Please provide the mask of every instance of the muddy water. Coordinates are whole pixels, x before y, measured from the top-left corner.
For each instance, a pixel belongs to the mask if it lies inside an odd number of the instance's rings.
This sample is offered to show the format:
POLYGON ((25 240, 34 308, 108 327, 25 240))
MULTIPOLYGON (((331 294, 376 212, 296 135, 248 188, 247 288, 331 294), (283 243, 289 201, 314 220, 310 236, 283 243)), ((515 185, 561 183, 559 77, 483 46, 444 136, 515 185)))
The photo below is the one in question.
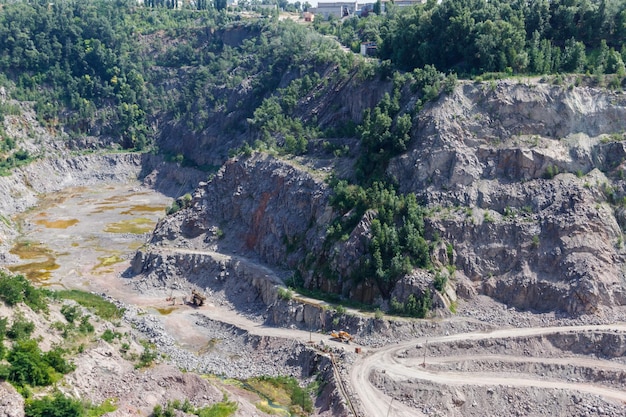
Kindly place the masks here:
POLYGON ((10 251, 21 259, 21 263, 5 266, 13 272, 22 274, 37 284, 54 287, 73 288, 95 291, 105 291, 122 285, 120 275, 128 266, 136 249, 146 242, 157 221, 165 216, 166 207, 171 204, 172 199, 134 183, 130 184, 105 185, 91 188, 85 187, 72 188, 42 197, 38 206, 13 218, 21 227, 21 236, 10 251))

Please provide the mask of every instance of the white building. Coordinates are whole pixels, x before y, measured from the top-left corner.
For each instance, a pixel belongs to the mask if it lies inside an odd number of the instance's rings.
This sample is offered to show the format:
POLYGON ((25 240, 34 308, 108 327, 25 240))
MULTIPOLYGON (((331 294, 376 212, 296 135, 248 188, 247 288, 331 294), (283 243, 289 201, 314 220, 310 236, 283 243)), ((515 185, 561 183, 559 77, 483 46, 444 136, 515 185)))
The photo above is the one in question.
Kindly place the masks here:
MULTIPOLYGON (((354 15, 359 10, 373 10, 373 6, 375 2, 370 1, 358 2, 319 2, 317 8, 310 8, 309 11, 321 17, 323 20, 327 20, 331 15, 337 18, 341 18, 354 15)), ((426 3, 426 0, 397 0, 393 1, 389 0, 381 0, 382 6, 382 11, 384 12, 387 3, 393 2, 395 6, 399 8, 412 6, 426 3)))
POLYGON ((340 18, 353 15, 357 9, 357 1, 351 2, 330 2, 324 3, 320 2, 316 8, 310 8, 309 11, 320 17, 324 20, 327 20, 331 15, 337 18, 340 18))

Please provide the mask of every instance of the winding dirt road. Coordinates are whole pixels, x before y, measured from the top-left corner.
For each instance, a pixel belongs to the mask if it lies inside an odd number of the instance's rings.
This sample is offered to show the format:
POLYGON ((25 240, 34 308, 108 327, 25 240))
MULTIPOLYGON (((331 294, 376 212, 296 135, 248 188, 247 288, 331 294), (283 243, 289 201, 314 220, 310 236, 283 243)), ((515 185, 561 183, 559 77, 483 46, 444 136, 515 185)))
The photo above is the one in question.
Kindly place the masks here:
MULTIPOLYGON (((414 348, 417 344, 442 343, 461 341, 474 341, 536 336, 543 336, 560 333, 575 333, 591 331, 609 331, 626 333, 626 324, 620 323, 611 325, 531 328, 513 328, 487 332, 465 333, 446 336, 422 338, 382 348, 360 358, 354 365, 351 372, 351 384, 362 404, 367 416, 373 417, 390 415, 407 417, 423 415, 417 410, 391 398, 376 387, 370 380, 370 375, 376 370, 383 371, 386 375, 398 380, 413 379, 448 385, 477 385, 490 386, 503 385, 517 387, 536 387, 548 389, 564 389, 597 395, 613 401, 626 402, 626 392, 605 386, 587 383, 578 383, 544 379, 527 375, 521 376, 507 376, 495 373, 479 372, 447 372, 428 369, 428 363, 454 362, 472 360, 498 360, 493 356, 461 356, 426 358, 426 367, 421 367, 422 359, 403 360, 398 353, 414 348)), ((626 372, 626 365, 599 359, 582 359, 581 365, 626 372)), ((508 356, 502 361, 533 361, 546 364, 563 362, 572 363, 573 358, 536 358, 508 356)))

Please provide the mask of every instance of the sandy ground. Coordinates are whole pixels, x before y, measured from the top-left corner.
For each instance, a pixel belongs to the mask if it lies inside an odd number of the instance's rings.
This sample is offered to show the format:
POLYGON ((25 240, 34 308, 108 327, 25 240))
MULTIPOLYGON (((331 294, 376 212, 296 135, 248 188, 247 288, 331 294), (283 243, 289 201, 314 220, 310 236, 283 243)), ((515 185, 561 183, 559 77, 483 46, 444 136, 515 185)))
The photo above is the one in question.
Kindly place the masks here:
POLYGON ((128 267, 128 261, 136 249, 145 243, 158 220, 165 216, 166 207, 171 203, 171 199, 153 191, 142 187, 138 184, 113 184, 96 188, 78 187, 45 196, 37 207, 19 215, 16 219, 22 226, 22 237, 12 252, 25 259, 20 266, 8 266, 14 271, 21 272, 33 281, 38 281, 53 288, 77 288, 93 291, 124 293, 124 281, 119 279, 121 271, 128 267))

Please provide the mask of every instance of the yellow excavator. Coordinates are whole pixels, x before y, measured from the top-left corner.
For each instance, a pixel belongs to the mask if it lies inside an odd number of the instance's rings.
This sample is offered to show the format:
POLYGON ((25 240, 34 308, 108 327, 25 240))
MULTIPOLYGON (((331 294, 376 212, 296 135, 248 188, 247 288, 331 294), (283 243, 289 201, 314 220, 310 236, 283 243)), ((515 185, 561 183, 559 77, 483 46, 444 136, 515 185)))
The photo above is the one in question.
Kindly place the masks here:
POLYGON ((206 298, 206 296, 194 289, 193 289, 191 293, 191 298, 190 302, 195 306, 200 306, 204 305, 206 298))
POLYGON ((349 344, 352 340, 353 342, 353 336, 348 333, 349 332, 342 331, 336 332, 334 331, 330 333, 331 339, 336 340, 342 342, 348 343, 349 344))

